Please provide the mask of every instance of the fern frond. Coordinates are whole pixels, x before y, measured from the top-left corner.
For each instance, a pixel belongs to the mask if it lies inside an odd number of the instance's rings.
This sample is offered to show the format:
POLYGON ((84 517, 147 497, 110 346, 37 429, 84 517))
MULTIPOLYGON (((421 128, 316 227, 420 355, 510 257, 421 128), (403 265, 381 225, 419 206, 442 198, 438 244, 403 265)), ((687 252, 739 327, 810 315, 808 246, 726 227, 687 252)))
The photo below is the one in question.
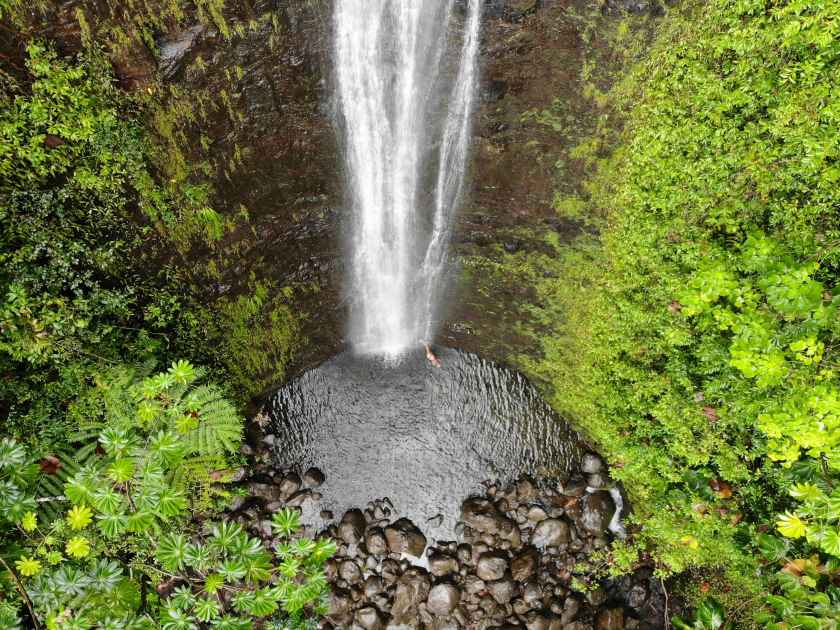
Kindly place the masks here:
POLYGON ((185 398, 185 403, 189 398, 189 408, 194 409, 198 419, 198 424, 196 428, 183 434, 183 439, 193 453, 200 456, 209 455, 222 455, 236 451, 241 443, 243 428, 243 420, 233 405, 225 399, 218 388, 210 385, 200 385, 192 390, 185 398))
POLYGON ((39 476, 35 488, 35 492, 39 508, 39 517, 47 521, 54 520, 67 507, 64 498, 64 484, 85 466, 93 463, 100 457, 97 453, 99 427, 92 425, 70 435, 67 446, 53 455, 58 461, 55 472, 42 471, 39 476))

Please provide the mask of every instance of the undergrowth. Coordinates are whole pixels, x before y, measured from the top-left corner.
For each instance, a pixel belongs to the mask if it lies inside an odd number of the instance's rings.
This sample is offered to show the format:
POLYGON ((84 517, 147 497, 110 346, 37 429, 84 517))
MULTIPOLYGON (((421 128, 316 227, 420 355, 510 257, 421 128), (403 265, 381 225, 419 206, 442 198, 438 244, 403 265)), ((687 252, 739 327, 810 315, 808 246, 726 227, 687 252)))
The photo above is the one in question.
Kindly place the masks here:
POLYGON ((593 438, 612 464, 613 474, 629 492, 634 508, 632 542, 617 546, 613 568, 617 573, 650 556, 663 576, 700 570, 693 597, 707 591, 724 604, 720 625, 819 628, 834 627, 839 612, 840 522, 840 384, 837 377, 839 236, 840 74, 840 5, 835 1, 717 0, 669 10, 653 45, 601 102, 609 120, 570 153, 593 173, 578 194, 558 195, 557 206, 588 225, 572 247, 547 239, 554 253, 507 256, 506 263, 537 290, 527 327, 540 338, 542 358, 521 358, 521 365, 550 388, 552 402, 593 438))

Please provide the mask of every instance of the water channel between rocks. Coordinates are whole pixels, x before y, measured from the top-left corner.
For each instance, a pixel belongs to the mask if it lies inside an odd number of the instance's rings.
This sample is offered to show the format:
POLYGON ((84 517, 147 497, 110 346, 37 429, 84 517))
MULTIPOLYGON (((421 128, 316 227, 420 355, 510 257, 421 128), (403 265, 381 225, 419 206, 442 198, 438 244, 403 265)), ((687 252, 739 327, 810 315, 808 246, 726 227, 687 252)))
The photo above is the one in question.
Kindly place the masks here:
MULTIPOLYGON (((526 472, 538 478, 560 477, 578 468, 583 451, 579 436, 543 400, 523 376, 470 354, 445 348, 439 355, 444 367, 437 369, 428 364, 421 350, 395 362, 343 353, 282 388, 265 408, 273 435, 277 466, 302 470, 315 466, 327 476, 317 510, 330 509, 338 518, 349 508, 365 506, 370 500, 389 497, 397 513, 414 521, 430 539, 453 540, 462 500, 481 490, 481 482, 490 479, 508 481, 526 472)), ((304 520, 317 527, 320 516, 304 511, 304 520)))

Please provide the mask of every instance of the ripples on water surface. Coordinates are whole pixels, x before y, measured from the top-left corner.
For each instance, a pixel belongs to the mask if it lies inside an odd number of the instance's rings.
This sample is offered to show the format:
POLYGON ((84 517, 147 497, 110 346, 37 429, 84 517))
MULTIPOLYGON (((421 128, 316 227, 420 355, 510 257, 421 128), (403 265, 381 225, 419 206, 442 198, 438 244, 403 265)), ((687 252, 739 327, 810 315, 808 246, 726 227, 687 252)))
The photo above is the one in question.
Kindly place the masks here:
POLYGON ((444 368, 431 368, 420 350, 396 363, 344 353, 306 374, 278 392, 267 407, 276 437, 277 465, 304 470, 315 465, 327 475, 319 508, 331 509, 339 517, 349 507, 364 507, 369 500, 387 497, 393 502, 397 513, 414 521, 430 538, 452 539, 461 501, 477 489, 485 479, 509 479, 526 472, 540 476, 558 475, 577 466, 581 453, 578 436, 548 406, 522 376, 472 355, 453 350, 444 350, 439 354, 444 368), (444 518, 440 524, 428 520, 439 514, 444 518))

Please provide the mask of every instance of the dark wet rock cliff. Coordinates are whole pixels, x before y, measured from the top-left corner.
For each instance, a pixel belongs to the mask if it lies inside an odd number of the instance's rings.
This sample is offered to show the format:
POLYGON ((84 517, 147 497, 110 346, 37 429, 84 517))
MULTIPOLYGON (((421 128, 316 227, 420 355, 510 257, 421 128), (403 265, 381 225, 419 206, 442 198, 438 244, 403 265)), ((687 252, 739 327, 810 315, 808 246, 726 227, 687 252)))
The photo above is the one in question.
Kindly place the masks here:
MULTIPOLYGON (((251 273, 293 288, 306 339, 287 377, 329 358, 344 346, 345 302, 342 297, 342 172, 332 113, 330 65, 330 1, 228 0, 225 5, 228 34, 210 23, 188 18, 157 33, 155 48, 137 44, 115 56, 114 65, 122 86, 128 90, 175 89, 184 94, 195 94, 206 113, 177 138, 186 157, 207 162, 217 190, 214 207, 230 218, 246 210, 250 219, 227 235, 219 251, 196 254, 223 261, 220 280, 207 287, 208 297, 246 287, 251 273)), ((579 227, 557 219, 551 205, 555 189, 569 185, 570 171, 558 171, 557 160, 570 143, 572 134, 559 133, 532 115, 559 101, 567 104, 569 130, 584 125, 592 113, 581 100, 583 57, 580 21, 571 17, 582 5, 572 7, 572 0, 487 0, 482 36, 480 102, 475 124, 470 190, 458 220, 454 242, 456 282, 439 341, 504 362, 513 349, 528 352, 527 341, 514 335, 513 306, 530 298, 527 287, 478 285, 468 261, 537 246, 527 234, 537 231, 554 231, 566 239, 579 227)), ((39 31, 68 53, 79 49, 82 35, 75 14, 79 6, 90 12, 98 3, 72 0, 57 3, 39 31)), ((5 41, 2 48, 13 57, 21 53, 19 42, 5 41)), ((647 12, 649 4, 634 0, 628 9, 647 12)), ((603 7, 605 13, 620 7, 608 1, 603 7)))

